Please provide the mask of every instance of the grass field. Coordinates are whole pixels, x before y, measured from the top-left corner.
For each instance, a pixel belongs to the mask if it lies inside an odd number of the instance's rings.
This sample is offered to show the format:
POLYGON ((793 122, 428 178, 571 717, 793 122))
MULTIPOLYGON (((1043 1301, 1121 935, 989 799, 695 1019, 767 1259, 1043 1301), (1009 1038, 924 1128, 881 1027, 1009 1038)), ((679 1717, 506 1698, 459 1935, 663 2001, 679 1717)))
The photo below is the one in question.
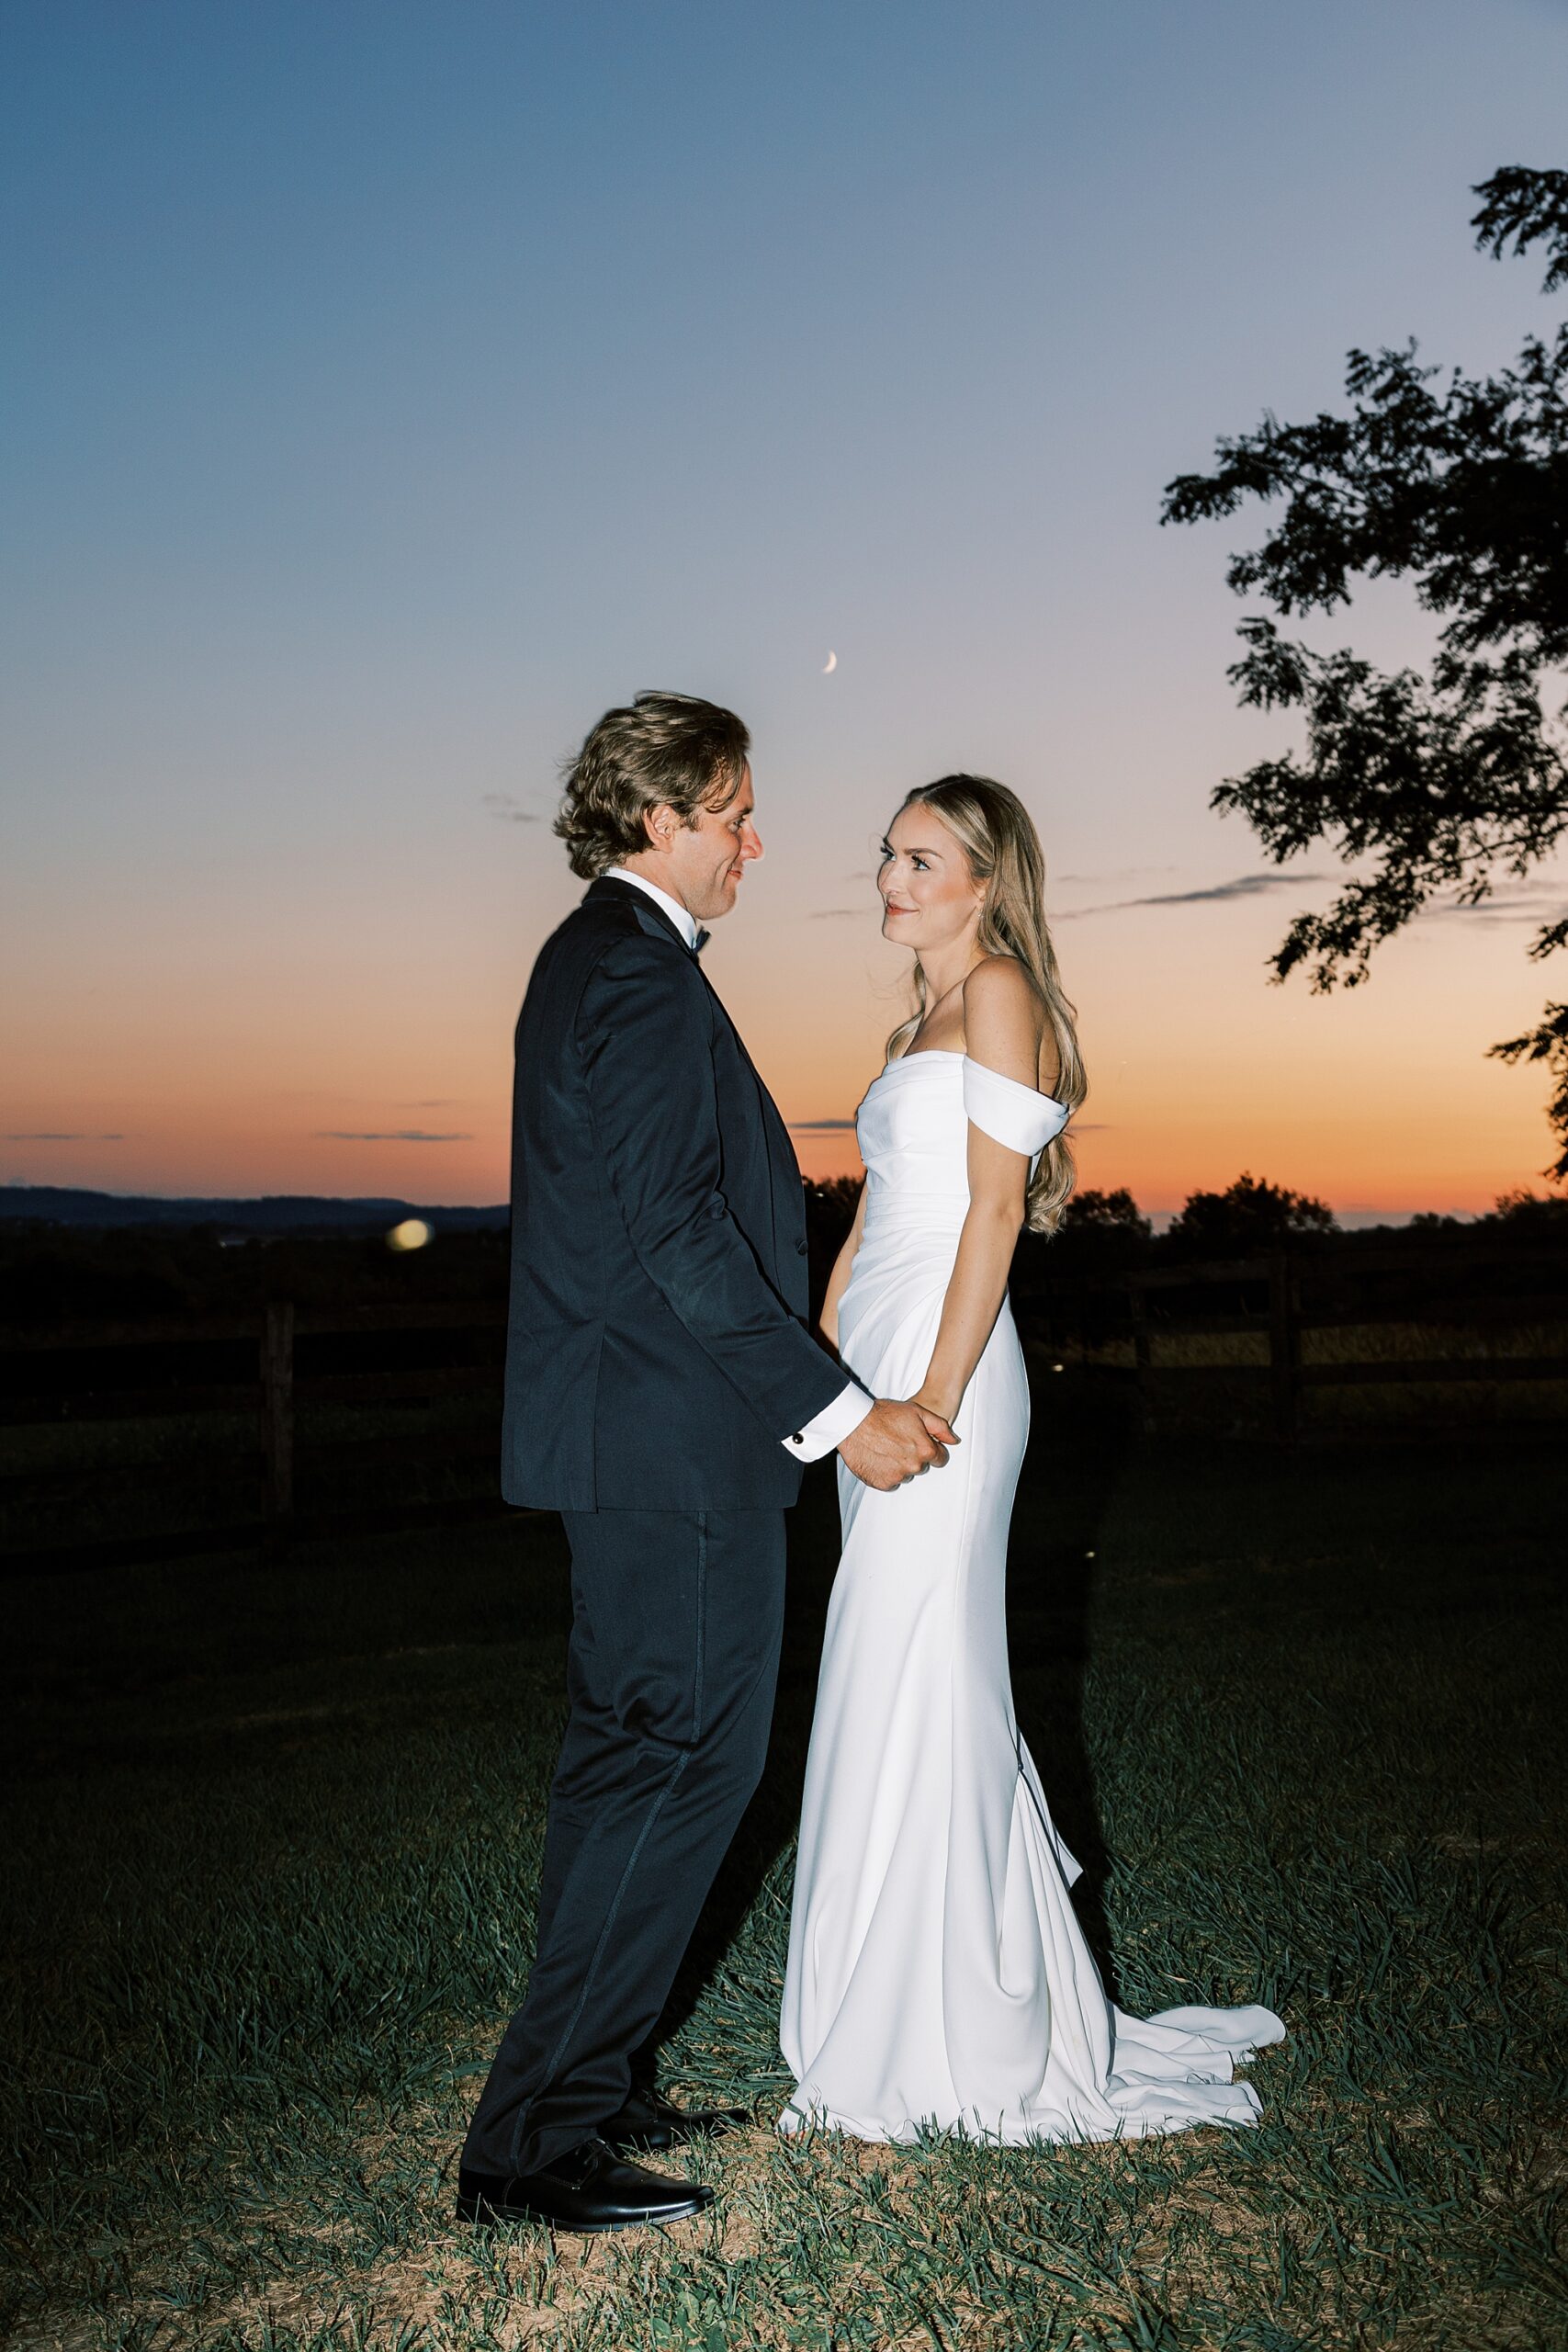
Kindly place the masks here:
MULTIPOLYGON (((1299 1348, 1303 1368, 1340 1364, 1387 1365, 1391 1377, 1363 1386, 1303 1387, 1296 1405, 1300 1427, 1307 1435, 1418 1437, 1434 1428, 1556 1426, 1560 1437, 1568 1435, 1568 1331, 1561 1325, 1521 1318, 1489 1329, 1438 1322, 1378 1322, 1303 1330, 1299 1348), (1410 1380, 1403 1369, 1415 1361, 1506 1362, 1511 1358, 1560 1359, 1563 1378, 1410 1380)), ((1269 1388, 1269 1339, 1267 1331, 1198 1332, 1156 1326, 1151 1334, 1147 1401, 1158 1427, 1168 1431, 1263 1434, 1271 1422, 1269 1388), (1185 1371, 1207 1375, 1198 1381, 1179 1377, 1185 1371)), ((1134 1342, 1130 1337, 1086 1346, 1070 1337, 1038 1351, 1069 1368, 1126 1375, 1134 1368, 1134 1342)))
POLYGON ((525 1977, 545 1784, 557 1734, 567 1608, 560 1533, 543 1519, 307 1551, 275 1567, 237 1558, 10 1582, 7 1587, 5 2333, 13 2344, 302 2352, 304 2346, 938 2346, 1280 2351, 1314 2345, 1560 2347, 1566 2342, 1562 1498, 1541 1447, 1272 1452, 1211 1442, 1130 1443, 1066 1376, 1043 1382, 1013 1554, 1012 1634, 1020 1713, 1065 1832, 1085 1863, 1084 1919, 1128 2006, 1260 1998, 1283 2011, 1291 2039, 1252 2069, 1266 2111, 1259 2131, 1068 2151, 780 2143, 769 2128, 787 2086, 773 2040, 796 1799, 834 1539, 830 1487, 818 1477, 794 1521, 792 1623, 771 1770, 719 1886, 671 2023, 667 2078, 753 2106, 758 2128, 689 2157, 723 2192, 702 2223, 588 2243, 521 2229, 471 2236, 450 2222, 455 2156, 475 2079, 525 1977))

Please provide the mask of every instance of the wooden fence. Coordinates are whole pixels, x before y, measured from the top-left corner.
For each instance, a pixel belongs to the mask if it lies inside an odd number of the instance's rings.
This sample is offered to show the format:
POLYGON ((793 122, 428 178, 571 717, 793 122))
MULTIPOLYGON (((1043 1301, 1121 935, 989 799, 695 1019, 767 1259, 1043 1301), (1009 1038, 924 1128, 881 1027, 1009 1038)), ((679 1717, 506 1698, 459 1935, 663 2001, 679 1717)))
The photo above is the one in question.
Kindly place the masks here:
POLYGON ((1418 1253, 1411 1250, 1289 1252, 1280 1250, 1267 1257, 1160 1267, 1052 1284, 1040 1302, 1043 1331, 1068 1329, 1085 1294, 1124 1293, 1141 1423, 1147 1430, 1157 1427, 1156 1384, 1168 1379, 1201 1382, 1254 1375, 1268 1382, 1268 1427, 1281 1442, 1294 1442, 1303 1433, 1304 1390, 1348 1387, 1568 1382, 1568 1351, 1537 1356, 1495 1344, 1512 1331, 1555 1324, 1568 1331, 1568 1263, 1561 1254, 1531 1256, 1514 1250, 1418 1253), (1383 1356, 1348 1361, 1303 1361, 1305 1332, 1374 1329, 1379 1326, 1478 1329, 1489 1337, 1483 1351, 1438 1357, 1383 1356), (1265 1363, 1155 1363, 1156 1341, 1194 1335, 1267 1335, 1265 1363), (1191 1295, 1217 1287, 1252 1293, 1256 1306, 1213 1314, 1186 1304, 1191 1295), (1390 1276, 1398 1277, 1402 1294, 1393 1305, 1363 1298, 1345 1305, 1345 1293, 1390 1276), (1455 1295, 1453 1286, 1506 1270, 1514 1287, 1503 1295, 1455 1295), (1303 1295, 1314 1289, 1337 1294, 1337 1301, 1314 1307, 1303 1295))
MULTIPOLYGON (((497 1463, 505 1308, 500 1302, 299 1311, 290 1302, 274 1302, 256 1318, 164 1319, 135 1324, 71 1325, 39 1334, 0 1334, 0 1438, 18 1428, 243 1414, 254 1418, 254 1442, 220 1458, 237 1487, 246 1480, 260 1507, 226 1521, 159 1535, 37 1546, 0 1544, 0 1559, 7 1567, 146 1556, 248 1541, 279 1552, 296 1534, 357 1532, 434 1518, 476 1516, 504 1510, 498 1489, 468 1504, 400 1505, 345 1512, 297 1513, 298 1407, 405 1405, 464 1395, 494 1401, 482 1432, 422 1430, 416 1441, 404 1436, 313 1440, 305 1452, 331 1467, 365 1469, 469 1460, 497 1463), (299 1372, 298 1340, 393 1342, 407 1334, 423 1335, 434 1355, 473 1352, 473 1335, 492 1335, 488 1362, 428 1361, 388 1369, 299 1372), (250 1378, 203 1377, 216 1354, 240 1358, 243 1351, 255 1366, 250 1378)), ((165 1487, 173 1475, 164 1462, 19 1468, 9 1447, 0 1453, 0 1505, 107 1488, 125 1494, 165 1487)))
MULTIPOLYGON (((221 1458, 224 1469, 250 1481, 255 1507, 221 1523, 123 1538, 19 1545, 0 1533, 0 1562, 8 1568, 170 1555, 243 1543, 279 1550, 295 1535, 350 1532, 502 1512, 498 1486, 464 1499, 301 1512, 298 1507, 299 1408, 402 1406, 467 1396, 485 1407, 482 1427, 351 1438, 311 1436, 303 1448, 309 1467, 345 1471, 467 1461, 496 1463, 505 1310, 502 1302, 313 1310, 278 1302, 255 1318, 67 1326, 44 1333, 0 1333, 0 1443, 17 1428, 239 1414, 253 1419, 254 1442, 221 1458), (299 1341, 318 1355, 378 1347, 389 1360, 412 1341, 428 1360, 346 1369, 299 1368, 299 1341), (246 1376, 211 1377, 216 1354, 235 1373, 249 1360, 246 1376)), ((1156 1428, 1163 1382, 1267 1381, 1266 1429, 1285 1443, 1303 1436, 1305 1390, 1376 1385, 1568 1382, 1568 1354, 1527 1355, 1506 1344, 1510 1329, 1568 1325, 1568 1259, 1508 1252, 1317 1251, 1058 1278, 1019 1302, 1021 1325, 1038 1346, 1060 1347, 1089 1309, 1101 1333, 1128 1340, 1144 1427, 1156 1428), (1380 1324, 1482 1328, 1505 1346, 1457 1357, 1303 1362, 1303 1333, 1380 1324), (1256 1363, 1158 1363, 1159 1340, 1194 1334, 1267 1334, 1267 1361, 1256 1363), (1348 1291, 1392 1275, 1399 1281, 1396 1303, 1346 1299, 1348 1291), (1228 1286, 1240 1306, 1207 1313, 1202 1295, 1228 1286)), ((120 1494, 164 1488, 176 1476, 166 1463, 18 1465, 12 1447, 0 1453, 0 1504, 85 1496, 111 1482, 120 1494)))

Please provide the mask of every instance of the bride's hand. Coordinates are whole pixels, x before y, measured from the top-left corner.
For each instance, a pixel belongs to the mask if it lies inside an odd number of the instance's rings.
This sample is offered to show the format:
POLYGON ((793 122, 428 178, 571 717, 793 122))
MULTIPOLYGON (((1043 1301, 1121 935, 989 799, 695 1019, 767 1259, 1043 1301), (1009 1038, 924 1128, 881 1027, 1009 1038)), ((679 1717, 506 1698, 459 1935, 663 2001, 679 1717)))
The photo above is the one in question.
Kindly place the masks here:
POLYGON ((923 1386, 906 1401, 915 1406, 921 1413, 932 1433, 944 1444, 955 1444, 961 1442, 953 1433, 952 1421, 957 1408, 937 1398, 923 1386))

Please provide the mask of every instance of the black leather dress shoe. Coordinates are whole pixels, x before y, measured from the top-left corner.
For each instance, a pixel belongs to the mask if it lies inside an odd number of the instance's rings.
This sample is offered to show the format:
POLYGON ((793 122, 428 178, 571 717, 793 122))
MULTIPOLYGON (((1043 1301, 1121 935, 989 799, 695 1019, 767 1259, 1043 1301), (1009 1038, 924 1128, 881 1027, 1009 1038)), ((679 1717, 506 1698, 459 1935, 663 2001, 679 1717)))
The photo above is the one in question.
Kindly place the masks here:
POLYGON ((623 2160, 601 2137, 592 2136, 536 2172, 507 2177, 459 2168, 457 2214, 460 2220, 479 2224, 516 2219, 570 2232, 591 2233, 672 2222, 696 2215, 713 2202, 715 2191, 705 2185, 671 2178, 623 2160))
POLYGON ((631 2148, 642 2152, 659 2152, 684 2143, 699 2134, 723 2132, 745 2126, 752 2120, 745 2110, 728 2109, 682 2110, 672 2106, 651 2088, 634 2089, 620 2112, 602 2128, 603 2137, 617 2148, 631 2148))

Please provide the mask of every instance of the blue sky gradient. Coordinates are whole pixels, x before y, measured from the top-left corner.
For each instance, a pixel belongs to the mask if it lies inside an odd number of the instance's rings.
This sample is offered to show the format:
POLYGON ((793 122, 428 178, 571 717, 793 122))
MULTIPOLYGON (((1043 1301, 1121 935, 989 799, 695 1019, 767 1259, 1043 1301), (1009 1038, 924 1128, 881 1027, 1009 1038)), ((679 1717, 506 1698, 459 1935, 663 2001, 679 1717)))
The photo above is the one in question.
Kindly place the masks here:
MULTIPOLYGON (((843 1119, 875 1068, 902 966, 875 938, 867 850, 908 783, 963 764, 1014 782, 1040 820, 1097 1091, 1092 1176, 1173 1197, 1264 1157, 1276 1178, 1394 1205, 1475 1204, 1545 1157, 1537 1080, 1479 1059, 1540 998, 1518 924, 1434 918, 1351 1000, 1268 990, 1260 959, 1313 884, 1191 897, 1260 870, 1246 831, 1207 814, 1212 784, 1281 741, 1280 724, 1234 711, 1225 554, 1257 530, 1160 531, 1159 490, 1227 432, 1337 401, 1345 349, 1418 334, 1431 357, 1495 366, 1551 317, 1534 266, 1472 254, 1469 187, 1504 162, 1564 162, 1568 10, 1542 0, 1165 6, 406 6, 406 0, 135 6, 12 0, 0 24, 8 420, 0 478, 6 544, 6 1132, 85 1137, 5 1147, 0 1176, 172 1191, 278 1187, 493 1197, 502 1189, 510 1023, 532 952, 576 892, 547 828, 557 763, 604 706, 650 684, 716 695, 750 719, 768 858, 714 950, 715 973, 791 1117, 843 1119), (1416 1132, 1434 1087, 1471 1123, 1463 1146, 1416 1132), (1290 1108, 1330 1073, 1341 1097, 1332 1135, 1290 1108)), ((1385 589, 1315 634, 1397 660, 1427 642, 1404 594, 1385 589)))

